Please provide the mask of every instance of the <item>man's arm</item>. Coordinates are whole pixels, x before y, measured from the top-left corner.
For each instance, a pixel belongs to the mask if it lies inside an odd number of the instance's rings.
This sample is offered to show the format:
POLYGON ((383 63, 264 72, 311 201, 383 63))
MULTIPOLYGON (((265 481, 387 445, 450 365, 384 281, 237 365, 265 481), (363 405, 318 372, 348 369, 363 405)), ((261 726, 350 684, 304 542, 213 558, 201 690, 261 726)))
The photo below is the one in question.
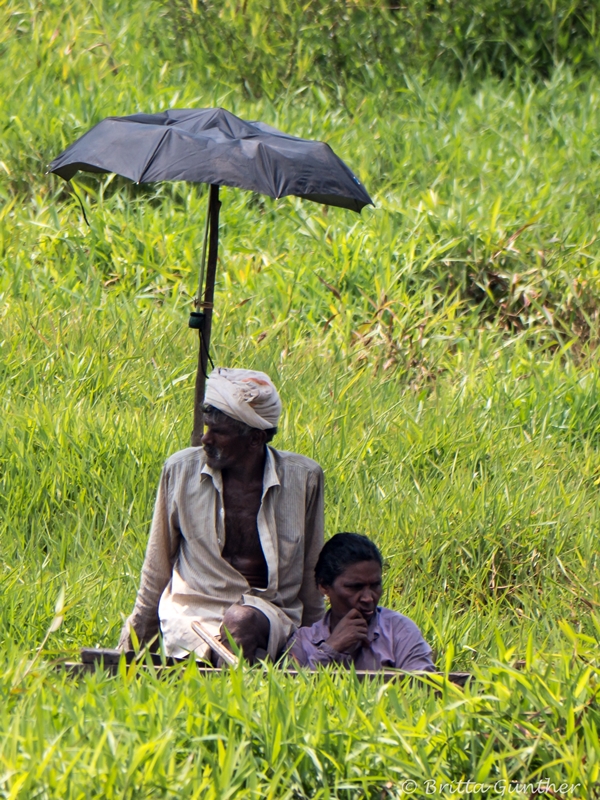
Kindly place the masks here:
POLYGON ((169 474, 166 466, 161 475, 147 549, 141 575, 140 586, 133 611, 123 627, 118 645, 119 649, 127 650, 132 649, 130 628, 134 630, 140 644, 148 643, 159 631, 158 606, 162 594, 172 577, 173 565, 179 549, 180 533, 178 528, 170 517, 169 488, 169 474))
POLYGON ((303 604, 302 626, 309 626, 323 617, 324 613, 324 599, 317 589, 314 574, 314 569, 324 541, 324 479, 323 472, 320 467, 310 474, 307 495, 305 531, 304 572, 299 597, 303 604))

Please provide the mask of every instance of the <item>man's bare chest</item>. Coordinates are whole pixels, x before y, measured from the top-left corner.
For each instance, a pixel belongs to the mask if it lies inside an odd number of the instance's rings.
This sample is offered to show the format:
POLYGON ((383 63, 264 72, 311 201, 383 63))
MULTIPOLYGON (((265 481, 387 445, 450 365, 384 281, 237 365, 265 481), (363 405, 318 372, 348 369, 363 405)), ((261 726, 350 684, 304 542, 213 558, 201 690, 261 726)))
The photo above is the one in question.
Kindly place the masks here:
POLYGON ((236 488, 231 489, 225 486, 223 496, 226 538, 232 544, 239 539, 239 545, 243 547, 244 540, 251 539, 258 536, 258 527, 257 520, 262 498, 262 486, 256 487, 251 487, 245 492, 236 488))
POLYGON ((246 487, 245 491, 230 487, 224 487, 225 541, 221 556, 226 560, 246 577, 251 585, 258 586, 266 586, 267 568, 258 530, 258 514, 260 509, 262 497, 262 484, 257 487, 246 487))

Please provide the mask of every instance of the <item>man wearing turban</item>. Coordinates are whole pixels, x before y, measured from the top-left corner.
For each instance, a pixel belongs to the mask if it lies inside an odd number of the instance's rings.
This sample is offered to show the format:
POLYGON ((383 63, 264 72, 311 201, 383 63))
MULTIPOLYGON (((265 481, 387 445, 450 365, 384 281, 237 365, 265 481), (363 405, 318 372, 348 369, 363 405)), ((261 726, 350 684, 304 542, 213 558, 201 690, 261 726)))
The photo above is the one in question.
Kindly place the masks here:
POLYGON ((251 370, 216 368, 208 378, 205 395, 205 430, 201 447, 188 448, 170 457, 163 468, 138 595, 134 609, 123 629, 118 647, 131 649, 132 630, 140 644, 149 643, 160 630, 168 656, 184 657, 193 650, 199 659, 211 659, 210 649, 191 628, 194 621, 227 645, 226 630, 250 661, 267 655, 275 660, 298 625, 310 625, 323 616, 322 597, 314 583, 314 567, 323 543, 323 472, 316 462, 295 453, 279 451, 269 444, 276 432, 281 409, 280 397, 267 374, 251 370))

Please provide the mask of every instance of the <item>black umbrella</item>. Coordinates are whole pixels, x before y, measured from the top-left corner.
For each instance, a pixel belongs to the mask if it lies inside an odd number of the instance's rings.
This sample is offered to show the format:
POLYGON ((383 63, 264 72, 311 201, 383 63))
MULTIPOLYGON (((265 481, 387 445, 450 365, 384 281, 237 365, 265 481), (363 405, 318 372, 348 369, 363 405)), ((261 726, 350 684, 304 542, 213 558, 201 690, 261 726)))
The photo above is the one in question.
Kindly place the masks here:
POLYGON ((291 136, 262 123, 245 121, 225 109, 173 109, 157 114, 136 114, 124 117, 107 117, 71 145, 50 164, 49 170, 68 181, 80 170, 99 173, 117 173, 138 183, 166 180, 183 180, 210 184, 209 202, 201 264, 198 294, 195 300, 196 311, 191 313, 189 326, 199 330, 200 346, 195 392, 193 445, 199 445, 203 427, 202 406, 210 340, 218 244, 219 186, 223 185, 246 189, 276 198, 293 195, 325 204, 343 207, 359 212, 372 201, 361 183, 327 144, 291 136))

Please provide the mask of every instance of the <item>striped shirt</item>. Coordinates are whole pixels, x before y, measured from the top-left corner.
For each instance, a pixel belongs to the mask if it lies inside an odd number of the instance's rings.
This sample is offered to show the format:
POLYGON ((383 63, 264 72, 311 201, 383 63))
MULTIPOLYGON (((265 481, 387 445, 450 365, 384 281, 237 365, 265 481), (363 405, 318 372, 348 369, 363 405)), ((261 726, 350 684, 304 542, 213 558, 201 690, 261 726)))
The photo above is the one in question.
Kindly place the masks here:
POLYGON ((130 649, 129 628, 133 628, 140 643, 148 642, 161 629, 167 653, 177 657, 194 650, 201 655, 201 641, 191 629, 191 622, 199 619, 212 635, 217 635, 225 612, 233 603, 242 602, 264 610, 274 628, 278 616, 287 634, 282 644, 298 625, 311 625, 324 615, 323 599, 315 586, 314 567, 323 543, 323 474, 319 464, 303 456, 267 447, 261 503, 257 517, 258 534, 268 570, 268 582, 265 588, 251 587, 243 576, 221 556, 225 540, 225 516, 222 474, 206 465, 203 448, 195 447, 178 452, 167 460, 161 476, 139 590, 133 611, 122 632, 119 647, 130 649))

